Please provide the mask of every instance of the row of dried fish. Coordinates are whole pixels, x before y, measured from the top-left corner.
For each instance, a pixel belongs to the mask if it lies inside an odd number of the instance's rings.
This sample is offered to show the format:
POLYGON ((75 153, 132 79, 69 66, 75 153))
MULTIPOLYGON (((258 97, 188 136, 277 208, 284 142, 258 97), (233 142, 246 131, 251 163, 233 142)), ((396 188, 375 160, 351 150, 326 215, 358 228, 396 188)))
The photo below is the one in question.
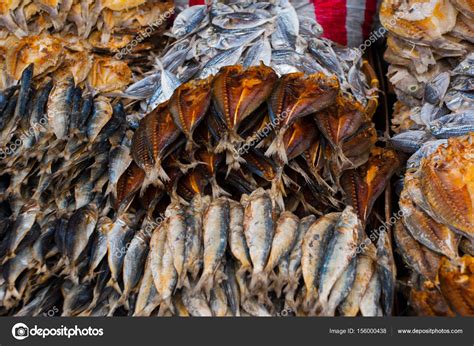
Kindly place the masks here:
POLYGON ((426 84, 422 107, 397 106, 392 123, 397 134, 391 138, 391 142, 396 149, 413 155, 408 162, 408 167, 417 167, 420 163, 421 158, 433 152, 441 144, 447 144, 447 138, 466 135, 474 131, 474 53, 471 53, 451 71, 438 74, 431 81, 426 84))
POLYGON ((403 216, 400 222, 396 225, 394 234, 398 250, 413 273, 410 283, 415 287, 411 293, 412 304, 420 314, 435 315, 450 315, 455 314, 474 315, 474 273, 472 265, 474 250, 474 133, 467 136, 449 139, 447 145, 440 145, 433 153, 422 159, 419 167, 413 172, 405 173, 404 188, 401 194, 399 204, 403 216), (440 297, 433 308, 429 302, 435 300, 440 297), (461 259, 462 253, 466 255, 461 259))
POLYGON ((290 211, 282 211, 272 200, 270 191, 258 189, 249 195, 243 195, 240 202, 223 197, 212 199, 208 196, 196 195, 189 205, 170 204, 160 222, 146 218, 139 228, 134 214, 126 214, 113 221, 106 217, 100 217, 95 203, 76 210, 68 219, 52 217, 45 223, 19 238, 21 229, 34 224, 40 212, 32 208, 21 215, 4 243, 2 269, 4 281, 0 286, 4 312, 15 315, 38 315, 54 306, 65 316, 79 316, 125 314, 136 315, 223 316, 270 316, 284 310, 296 315, 333 315, 337 313, 346 316, 378 316, 392 313, 395 273, 391 249, 386 248, 386 235, 381 235, 376 247, 371 243, 361 252, 360 244, 366 237, 356 213, 350 206, 341 213, 331 213, 318 218, 312 215, 300 219, 290 211))
POLYGON ((408 107, 420 106, 424 96, 426 84, 442 72, 450 71, 457 64, 468 54, 473 52, 474 22, 474 5, 468 1, 458 0, 438 0, 427 3, 419 0, 406 1, 398 0, 384 0, 380 9, 380 21, 388 31, 387 48, 384 58, 391 64, 388 74, 399 100, 408 107))
POLYGON ((19 38, 50 32, 56 32, 64 36, 71 35, 85 39, 91 38, 105 47, 116 42, 129 38, 127 42, 131 40, 134 34, 151 24, 155 24, 162 17, 159 27, 166 23, 166 19, 170 17, 162 18, 166 12, 174 13, 172 1, 150 0, 106 0, 102 1, 84 0, 5 0, 0 6, 0 29, 10 32, 19 38))
POLYGON ((123 105, 119 102, 112 104, 111 100, 103 96, 94 96, 88 90, 75 85, 72 76, 57 83, 47 77, 40 83, 33 80, 34 68, 31 64, 23 73, 20 84, 0 94, 0 136, 1 150, 0 171, 2 214, 15 219, 22 207, 28 209, 31 202, 47 214, 51 210, 61 214, 65 214, 89 203, 94 199, 101 200, 106 198, 107 183, 112 184, 117 181, 123 171, 120 166, 129 156, 130 145, 132 136, 123 105))
MULTIPOLYGON (((283 199, 287 189, 303 203, 304 209, 316 213, 322 213, 328 207, 339 207, 342 189, 340 183, 344 171, 353 170, 365 164, 372 150, 375 156, 380 155, 380 166, 391 162, 391 173, 384 177, 383 187, 397 166, 397 157, 391 153, 374 148, 377 136, 368 111, 355 99, 341 92, 337 80, 320 73, 308 75, 298 72, 278 77, 274 70, 264 65, 256 67, 228 66, 222 68, 216 76, 183 84, 174 92, 169 101, 162 104, 142 119, 133 137, 131 152, 135 163, 143 171, 137 184, 133 184, 135 190, 141 185, 142 192, 151 184, 161 189, 175 182, 177 173, 187 175, 188 192, 180 195, 189 201, 195 193, 207 193, 199 182, 210 181, 213 195, 227 194, 222 184, 231 185, 230 193, 247 193, 262 185, 271 184, 274 195, 280 206, 284 205, 283 199), (304 190, 314 197, 307 200, 304 190), (310 189, 301 189, 302 185, 310 189)), ((129 171, 138 171, 133 166, 129 171)))
POLYGON ((317 22, 307 17, 300 16, 288 0, 270 1, 251 1, 226 3, 213 0, 209 6, 205 5, 193 6, 180 13, 176 18, 172 27, 167 34, 176 40, 154 59, 156 72, 130 86, 124 94, 125 97, 142 100, 142 108, 150 110, 170 98, 174 90, 181 84, 193 78, 203 79, 218 72, 222 67, 230 65, 257 66, 262 63, 273 68, 279 76, 299 71, 308 74, 321 73, 327 76, 336 75, 343 91, 353 95, 364 107, 369 104, 374 111, 376 104, 376 84, 368 85, 372 78, 367 79, 365 73, 368 67, 361 58, 362 54, 358 50, 340 47, 328 40, 321 38, 322 30, 317 22))
POLYGON ((125 90, 131 81, 132 72, 126 61, 122 61, 109 56, 93 53, 93 49, 86 41, 70 37, 65 38, 58 35, 51 35, 43 34, 38 36, 30 36, 20 39, 10 36, 6 39, 0 41, 0 52, 5 53, 0 56, 0 89, 4 93, 8 93, 8 88, 15 88, 24 72, 30 64, 34 65, 32 77, 37 78, 39 82, 43 82, 47 77, 60 81, 72 76, 76 85, 87 86, 94 94, 125 90))

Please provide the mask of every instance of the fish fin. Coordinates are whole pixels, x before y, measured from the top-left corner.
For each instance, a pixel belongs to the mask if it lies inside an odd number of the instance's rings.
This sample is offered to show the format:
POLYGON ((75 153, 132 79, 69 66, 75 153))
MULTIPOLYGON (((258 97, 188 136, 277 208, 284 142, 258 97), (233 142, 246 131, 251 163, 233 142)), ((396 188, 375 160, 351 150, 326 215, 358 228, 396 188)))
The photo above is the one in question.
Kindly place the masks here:
POLYGON ((218 184, 216 180, 215 176, 213 176, 210 181, 211 181, 211 186, 213 198, 217 198, 221 196, 225 196, 229 197, 232 195, 226 191, 221 187, 218 184))
POLYGON ((122 290, 119 285, 117 281, 116 281, 112 276, 107 283, 106 285, 107 287, 111 287, 115 289, 119 294, 122 294, 122 290))
POLYGON ((203 273, 203 274, 196 285, 193 290, 194 293, 198 293, 203 290, 204 290, 208 296, 210 292, 214 282, 214 277, 212 273, 203 273))
POLYGON ((288 160, 283 140, 283 133, 280 132, 275 138, 272 142, 268 148, 265 153, 265 156, 270 157, 276 155, 284 164, 288 163, 288 160))
POLYGON ((263 284, 267 282, 267 273, 263 272, 265 271, 260 271, 252 274, 251 281, 249 287, 250 291, 256 292, 263 284))

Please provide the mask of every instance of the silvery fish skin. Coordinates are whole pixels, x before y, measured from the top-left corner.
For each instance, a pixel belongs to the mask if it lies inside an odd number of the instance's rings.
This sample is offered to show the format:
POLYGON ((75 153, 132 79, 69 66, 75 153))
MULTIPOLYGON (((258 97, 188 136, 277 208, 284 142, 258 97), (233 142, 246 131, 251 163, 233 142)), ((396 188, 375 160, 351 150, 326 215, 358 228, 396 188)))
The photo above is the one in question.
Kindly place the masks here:
POLYGON ((243 195, 241 202, 244 208, 244 232, 253 267, 252 280, 250 286, 252 290, 265 276, 264 271, 271 249, 271 245, 274 234, 274 226, 272 216, 273 209, 272 202, 268 193, 261 188, 256 190, 249 196, 243 195))
POLYGON ((123 267, 123 274, 122 274, 124 286, 123 295, 122 293, 121 301, 125 301, 138 284, 142 276, 144 267, 148 252, 149 240, 149 236, 145 230, 138 231, 131 241, 124 258, 123 267))
POLYGON ((310 215, 301 219, 298 227, 297 234, 293 247, 290 252, 288 256, 288 275, 289 281, 287 286, 285 289, 285 301, 291 308, 295 309, 295 293, 299 283, 302 273, 302 265, 301 267, 302 253, 303 255, 302 248, 303 242, 306 234, 314 222, 316 222, 316 218, 314 215, 310 215))
POLYGON ((33 225, 40 211, 38 203, 31 201, 23 206, 21 210, 19 215, 15 221, 13 228, 13 230, 8 239, 9 244, 7 258, 11 258, 15 256, 15 250, 26 235, 33 225))
POLYGON ((162 269, 163 263, 163 255, 165 250, 167 231, 167 222, 163 222, 158 226, 157 226, 153 232, 150 241, 150 249, 149 253, 150 255, 149 264, 150 266, 154 284, 158 293, 161 294, 161 279, 160 274, 162 269))
POLYGON ((221 50, 226 50, 242 46, 246 46, 264 33, 265 29, 260 30, 241 33, 217 34, 208 38, 207 42, 209 47, 221 50))
POLYGON ((240 316, 240 308, 241 296, 235 275, 236 275, 234 268, 234 264, 232 261, 228 261, 225 266, 225 274, 227 278, 222 284, 226 294, 229 305, 229 312, 234 316, 240 316))
POLYGON ((454 76, 452 80, 450 86, 450 88, 461 91, 474 91, 474 79, 473 77, 465 76, 454 76))
POLYGON ((216 285, 210 292, 210 297, 209 297, 211 312, 212 310, 212 315, 218 317, 223 317, 227 315, 228 305, 226 294, 224 290, 221 285, 216 285))
POLYGON ((78 284, 74 284, 70 281, 66 281, 61 287, 61 289, 64 299, 62 315, 60 316, 76 316, 87 308, 92 296, 92 288, 91 283, 78 284))
POLYGON ((299 218, 288 210, 281 213, 276 225, 276 228, 272 243, 270 252, 265 270, 269 274, 278 264, 282 258, 286 257, 291 250, 296 239, 299 223, 299 218))
POLYGON ((227 241, 229 229, 229 217, 230 219, 229 203, 226 198, 221 197, 212 201, 205 212, 203 222, 203 245, 204 249, 203 254, 203 264, 204 268, 200 279, 195 288, 197 290, 204 288, 208 295, 210 290, 214 283, 218 283, 218 279, 216 271, 225 252, 227 245, 227 241))
POLYGON ((92 143, 97 137, 103 128, 112 117, 113 109, 108 98, 102 96, 98 96, 94 101, 93 111, 91 116, 87 124, 87 136, 92 143))
POLYGON ((396 267, 393 252, 391 236, 389 232, 382 232, 377 242, 377 271, 381 284, 381 303, 382 311, 385 316, 391 316, 393 308, 394 301, 397 270, 396 267))
POLYGON ((71 109, 72 99, 74 92, 74 82, 73 78, 67 78, 67 79, 56 84, 50 94, 47 109, 47 114, 48 120, 57 139, 60 140, 64 139, 68 132, 69 126, 69 116, 71 109))
POLYGON ((342 213, 340 218, 334 227, 334 233, 329 243, 323 262, 320 273, 319 282, 319 302, 323 309, 327 306, 329 294, 335 283, 350 263, 352 259, 356 254, 357 246, 362 227, 356 213, 352 207, 346 207, 342 213))
POLYGON ((197 276, 202 267, 203 258, 202 235, 202 221, 204 212, 210 204, 210 197, 206 196, 196 195, 191 201, 186 213, 186 227, 185 254, 185 272, 191 274, 194 280, 197 276))
POLYGON ((302 243, 302 249, 301 266, 302 274, 306 289, 305 303, 305 307, 307 310, 312 309, 315 302, 318 297, 319 279, 320 272, 324 257, 325 251, 334 231, 334 227, 341 215, 340 213, 331 213, 320 218, 310 226, 306 233, 302 243))
POLYGON ((453 69, 454 74, 470 76, 473 77, 474 75, 474 53, 470 53, 460 64, 453 69))
POLYGON ((325 40, 313 39, 309 43, 308 48, 311 54, 315 55, 322 64, 331 71, 335 73, 339 77, 344 77, 344 73, 341 65, 336 54, 332 48, 330 43, 325 40))
POLYGON ((355 257, 333 286, 331 293, 329 297, 327 308, 321 312, 321 315, 326 316, 335 316, 336 309, 339 305, 347 296, 350 292, 352 288, 355 279, 357 263, 357 257, 355 257))
POLYGON ((378 272, 375 272, 372 276, 362 299, 360 303, 360 311, 363 317, 369 317, 382 316, 382 310, 380 304, 380 300, 382 287, 378 272))
POLYGON ((212 24, 220 28, 229 30, 234 29, 242 30, 255 28, 273 19, 268 16, 266 12, 262 13, 250 12, 236 12, 234 13, 228 13, 217 16, 211 19, 212 24))
POLYGON ((258 65, 262 62, 266 65, 270 65, 271 57, 272 53, 270 44, 269 39, 265 37, 247 49, 244 60, 243 59, 242 65, 246 67, 258 65))
POLYGON ((118 280, 122 272, 123 262, 126 251, 127 245, 134 233, 133 229, 129 226, 131 222, 127 215, 123 215, 114 222, 113 226, 107 234, 107 260, 111 273, 111 278, 108 285, 113 287, 120 294, 122 291, 118 284, 118 280))
POLYGON ((55 219, 46 226, 47 227, 42 229, 41 234, 32 246, 33 255, 34 259, 38 264, 38 266, 43 266, 46 260, 51 257, 58 253, 58 250, 54 243, 54 237, 56 228, 56 224, 55 219))
POLYGON ((441 117, 434 121, 430 123, 430 130, 433 135, 437 138, 445 139, 456 136, 460 136, 468 134, 474 131, 474 110, 470 111, 466 111, 457 113, 452 113, 441 117))
POLYGON ((115 148, 110 151, 108 159, 108 164, 109 182, 108 191, 112 191, 112 193, 116 194, 116 186, 119 179, 129 166, 131 164, 132 158, 130 154, 131 146, 132 135, 133 133, 129 130, 124 137, 121 144, 115 148))
POLYGON ((139 287, 133 316, 150 316, 151 312, 158 306, 160 302, 160 298, 155 286, 152 273, 150 261, 151 261, 150 253, 145 263, 144 273, 139 287))
POLYGON ((161 83, 152 96, 150 100, 149 107, 148 107, 150 111, 157 107, 159 104, 169 100, 173 93, 181 84, 180 79, 172 73, 163 67, 162 63, 158 60, 157 60, 161 73, 161 83))
POLYGON ((451 111, 455 112, 472 109, 472 106, 474 102, 474 93, 455 90, 451 90, 446 93, 444 100, 445 104, 451 111))
POLYGON ((4 264, 3 275, 6 281, 7 291, 5 295, 4 302, 7 302, 12 299, 19 299, 21 296, 16 287, 15 283, 22 272, 30 268, 34 265, 33 258, 33 253, 30 247, 25 247, 13 258, 9 260, 4 264))
POLYGON ((161 267, 159 271, 159 277, 160 287, 157 289, 163 301, 161 302, 160 310, 171 308, 171 298, 176 286, 178 279, 178 274, 175 268, 174 264, 174 260, 168 237, 166 239, 163 250, 161 267))
POLYGON ((237 48, 230 49, 219 53, 209 60, 204 66, 201 73, 199 74, 199 78, 203 79, 211 75, 215 75, 219 71, 221 67, 225 66, 234 65, 239 60, 241 56, 243 51, 243 47, 235 47, 237 48))
POLYGON ((435 152, 440 145, 446 145, 447 143, 447 139, 441 139, 439 140, 430 140, 424 143, 423 144, 421 148, 419 149, 411 156, 410 157, 407 162, 407 167, 410 168, 415 168, 419 167, 421 163, 421 159, 430 155, 435 152))
POLYGON ((230 200, 229 199, 230 213, 229 236, 228 244, 231 252, 234 257, 238 260, 240 267, 238 272, 249 272, 252 270, 252 266, 248 247, 247 246, 246 240, 244 232, 244 209, 240 203, 230 200))
POLYGON ((425 89, 424 97, 424 101, 432 104, 436 105, 441 103, 448 89, 450 82, 450 74, 447 72, 442 72, 433 78, 430 82, 426 84, 425 89))
POLYGON ((202 317, 209 317, 213 316, 211 309, 208 304, 205 298, 201 292, 195 292, 187 288, 183 288, 182 295, 182 299, 183 303, 191 316, 202 317))
POLYGON ((413 153, 420 149, 424 142, 428 140, 430 136, 426 131, 420 130, 412 130, 403 132, 394 136, 390 139, 391 144, 398 150, 409 153, 413 153))
POLYGON ((113 226, 113 223, 111 219, 107 217, 103 217, 99 219, 97 224, 96 229, 93 235, 93 239, 91 249, 89 256, 89 268, 85 280, 91 280, 94 276, 94 271, 98 267, 100 263, 107 253, 107 235, 113 226))
POLYGON ((68 222, 65 240, 66 249, 66 253, 71 271, 72 278, 75 282, 77 278, 76 266, 78 258, 87 246, 90 237, 95 229, 98 218, 98 211, 96 206, 94 204, 86 206, 79 209, 72 214, 68 222))
POLYGON ((295 10, 292 6, 288 6, 288 7, 280 11, 279 11, 275 24, 276 28, 275 32, 271 36, 271 41, 273 48, 278 49, 288 47, 295 48, 296 44, 297 37, 299 36, 299 22, 297 14, 295 10))
POLYGON ((354 282, 352 287, 348 295, 340 306, 339 310, 342 316, 356 316, 359 312, 362 299, 366 291, 371 279, 374 274, 375 270, 375 264, 372 258, 368 256, 363 255, 357 257, 357 264, 354 282))
POLYGON ((179 278, 178 288, 181 286, 186 274, 184 270, 185 260, 186 232, 185 209, 178 203, 171 203, 168 207, 165 213, 168 221, 167 226, 167 237, 173 257, 173 262, 179 278))
POLYGON ((204 20, 207 14, 207 5, 198 5, 196 6, 192 6, 188 8, 183 11, 175 18, 171 32, 174 35, 179 38, 189 34, 199 27, 204 20))

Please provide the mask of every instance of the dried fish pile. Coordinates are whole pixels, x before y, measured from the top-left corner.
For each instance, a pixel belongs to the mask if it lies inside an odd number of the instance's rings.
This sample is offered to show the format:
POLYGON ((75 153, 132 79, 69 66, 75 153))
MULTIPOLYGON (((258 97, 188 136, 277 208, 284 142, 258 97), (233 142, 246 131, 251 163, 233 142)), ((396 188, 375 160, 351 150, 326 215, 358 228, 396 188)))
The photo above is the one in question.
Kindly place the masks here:
POLYGON ((459 0, 439 0, 428 2, 417 0, 404 1, 400 0, 383 0, 379 14, 381 22, 388 31, 387 49, 384 56, 385 60, 391 64, 388 74, 391 82, 394 86, 398 99, 405 105, 409 107, 421 106, 424 97, 426 84, 442 72, 449 71, 468 54, 473 52, 472 46, 474 34, 474 8, 472 2, 459 0))
POLYGON ((294 7, 286 0, 279 0, 270 2, 260 1, 228 2, 212 1, 210 5, 193 6, 180 13, 175 20, 172 28, 167 34, 177 40, 155 59, 155 72, 129 87, 125 93, 126 97, 147 101, 142 103, 143 109, 153 109, 162 102, 168 100, 179 85, 193 78, 203 79, 218 72, 221 67, 229 65, 258 66, 261 62, 271 67, 280 75, 296 72, 303 72, 307 74, 322 73, 328 76, 336 75, 340 83, 342 90, 354 96, 364 107, 368 105, 374 112, 376 105, 376 89, 378 85, 367 79, 365 75, 368 65, 362 59, 361 51, 338 46, 328 40, 321 38, 322 30, 319 24, 312 19, 298 15, 294 7))
POLYGON ((0 5, 0 36, 4 36, 4 32, 9 32, 20 38, 49 32, 59 33, 63 36, 71 35, 79 38, 88 39, 99 44, 97 47, 107 48, 109 43, 114 44, 124 40, 128 43, 133 39, 133 35, 150 24, 155 23, 166 11, 173 10, 173 5, 171 1, 151 0, 107 0, 101 1, 81 0, 7 0, 0 5))
POLYGON ((37 79, 39 83, 45 83, 50 79, 61 81, 71 76, 76 86, 87 86, 93 94, 121 91, 131 83, 132 72, 126 61, 122 61, 106 55, 93 54, 91 46, 86 41, 72 37, 65 38, 58 35, 42 34, 38 36, 29 36, 22 39, 11 37, 0 42, 0 51, 4 52, 4 59, 0 58, 0 88, 4 93, 8 93, 8 89, 16 86, 25 70, 30 64, 34 64, 33 78, 37 79))
POLYGON ((51 220, 46 227, 47 232, 31 232, 21 241, 19 231, 32 224, 39 211, 32 206, 23 212, 14 227, 15 238, 11 239, 10 245, 19 244, 13 254, 7 253, 2 268, 5 280, 0 287, 4 308, 10 308, 8 313, 16 316, 37 315, 54 307, 64 316, 83 316, 124 315, 147 316, 154 315, 171 316, 272 316, 282 311, 294 315, 321 315, 332 316, 337 313, 346 316, 378 316, 391 313, 393 297, 386 297, 394 290, 391 276, 385 275, 383 252, 378 252, 373 245, 364 252, 359 253, 359 246, 364 236, 361 224, 351 206, 340 213, 330 213, 318 219, 313 215, 300 219, 290 211, 282 211, 272 203, 271 192, 259 188, 249 195, 243 195, 240 202, 223 197, 212 199, 208 196, 196 195, 187 207, 178 203, 171 203, 159 223, 146 218, 139 228, 134 214, 123 214, 113 222, 108 217, 100 216, 95 205, 87 205, 75 211, 68 219, 51 220))
POLYGON ((412 283, 415 287, 410 293, 410 302, 420 315, 474 315, 474 305, 472 299, 474 295, 474 275, 473 266, 474 246, 474 134, 466 136, 449 139, 447 145, 441 145, 431 154, 422 159, 419 167, 413 172, 408 172, 405 177, 403 190, 401 194, 399 203, 403 218, 396 226, 394 234, 398 250, 413 273, 412 283))
POLYGON ((379 158, 379 167, 390 167, 380 183, 384 187, 397 165, 397 159, 393 153, 375 147, 377 135, 366 109, 352 97, 341 92, 337 80, 320 73, 305 75, 300 72, 284 75, 279 78, 271 68, 263 65, 256 67, 229 66, 222 68, 216 76, 183 84, 174 93, 169 101, 162 104, 142 119, 132 141, 132 154, 135 165, 130 166, 117 186, 117 209, 125 208, 140 188, 142 195, 150 184, 155 186, 154 195, 167 191, 172 196, 178 195, 188 201, 197 193, 218 195, 249 193, 260 186, 271 186, 273 197, 281 207, 292 204, 292 211, 298 208, 313 213, 321 214, 332 208, 340 208, 344 187, 351 189, 351 177, 343 172, 353 171, 367 162, 371 153, 379 158))

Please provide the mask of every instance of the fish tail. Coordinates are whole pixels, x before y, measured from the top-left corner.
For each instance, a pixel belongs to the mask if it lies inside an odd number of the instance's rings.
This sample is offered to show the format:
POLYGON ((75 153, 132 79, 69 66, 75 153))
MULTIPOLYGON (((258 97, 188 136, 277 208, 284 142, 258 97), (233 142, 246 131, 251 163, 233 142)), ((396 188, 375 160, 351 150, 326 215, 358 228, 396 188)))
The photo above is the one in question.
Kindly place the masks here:
POLYGON ((215 177, 213 176, 211 179, 211 185, 213 198, 217 198, 221 196, 231 196, 230 194, 221 187, 218 184, 215 177))
POLYGON ((110 194, 115 198, 116 196, 116 184, 113 184, 109 182, 109 183, 106 190, 105 195, 106 196, 110 194))
POLYGON ((236 276, 246 276, 244 275, 251 272, 251 267, 248 265, 241 265, 237 271, 236 274, 236 276))
POLYGON ((276 155, 284 164, 288 163, 288 160, 283 140, 283 133, 280 132, 272 142, 268 148, 265 153, 265 156, 270 157, 276 155))
POLYGON ((213 274, 211 273, 203 273, 201 277, 196 285, 193 290, 195 294, 203 290, 208 293, 211 289, 213 284, 213 274))
POLYGON ((115 289, 119 294, 122 294, 122 291, 117 281, 112 276, 109 281, 108 281, 106 285, 107 287, 111 287, 115 289))
POLYGON ((163 168, 161 164, 161 160, 157 159, 154 166, 153 170, 157 178, 151 181, 155 184, 159 184, 163 181, 169 181, 170 179, 169 177, 163 168), (158 182, 155 181, 158 180, 158 182))
POLYGON ((7 302, 11 301, 15 301, 21 298, 21 296, 17 289, 16 288, 14 283, 8 285, 7 290, 5 294, 4 301, 7 302))
POLYGON ((263 285, 267 282, 267 275, 265 272, 261 271, 259 272, 254 272, 252 275, 250 285, 249 284, 250 291, 256 292, 263 285))

